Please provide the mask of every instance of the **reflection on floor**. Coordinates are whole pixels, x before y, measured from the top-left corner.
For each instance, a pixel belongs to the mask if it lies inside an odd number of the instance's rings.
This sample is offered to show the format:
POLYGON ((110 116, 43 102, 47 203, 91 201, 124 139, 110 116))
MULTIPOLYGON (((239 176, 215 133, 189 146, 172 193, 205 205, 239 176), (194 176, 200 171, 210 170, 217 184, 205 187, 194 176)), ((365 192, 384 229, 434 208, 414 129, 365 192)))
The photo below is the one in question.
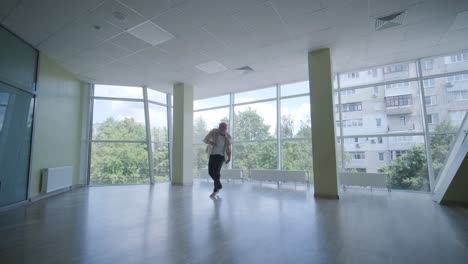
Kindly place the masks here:
POLYGON ((130 186, 90 187, 36 202, 28 206, 0 213, 0 263, 195 263, 452 263, 466 263, 468 256, 468 209, 443 207, 432 202, 429 194, 359 190, 348 190, 340 195, 340 200, 314 200, 312 187, 282 185, 279 189, 274 185, 250 183, 225 183, 217 199, 209 199, 213 184, 205 181, 195 181, 193 186, 172 186, 167 183, 151 186, 130 186))

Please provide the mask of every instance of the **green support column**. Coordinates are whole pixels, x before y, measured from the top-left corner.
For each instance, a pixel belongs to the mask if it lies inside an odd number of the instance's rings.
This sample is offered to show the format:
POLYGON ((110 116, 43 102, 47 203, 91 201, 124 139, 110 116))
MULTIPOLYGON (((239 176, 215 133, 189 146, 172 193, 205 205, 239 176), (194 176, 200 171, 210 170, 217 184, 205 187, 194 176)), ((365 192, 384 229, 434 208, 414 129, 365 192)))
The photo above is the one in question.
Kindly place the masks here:
POLYGON ((175 83, 173 91, 174 96, 173 100, 174 104, 173 109, 173 134, 172 141, 173 139, 172 165, 173 163, 172 172, 172 184, 181 185, 192 184, 193 177, 192 173, 193 147, 193 87, 183 83, 175 83))
POLYGON ((309 69, 310 97, 311 115, 312 139, 313 172, 314 176, 314 195, 318 198, 324 198, 339 199, 338 193, 337 176, 335 145, 334 120, 334 112, 332 84, 331 61, 329 48, 309 51, 308 57, 309 69))

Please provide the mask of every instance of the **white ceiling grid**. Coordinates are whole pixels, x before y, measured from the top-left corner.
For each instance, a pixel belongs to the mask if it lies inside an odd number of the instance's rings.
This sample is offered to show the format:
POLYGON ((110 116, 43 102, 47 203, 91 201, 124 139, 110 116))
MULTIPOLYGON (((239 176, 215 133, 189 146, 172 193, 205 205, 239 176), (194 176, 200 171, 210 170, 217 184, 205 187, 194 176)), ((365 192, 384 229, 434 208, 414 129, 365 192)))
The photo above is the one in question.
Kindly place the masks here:
POLYGON ((330 46, 332 53, 332 63, 334 70, 340 72, 468 48, 468 0, 299 0, 80 0, 1 0, 0 5, 0 22, 30 43, 56 60, 70 71, 86 81, 114 84, 147 85, 162 91, 171 91, 173 82, 186 81, 194 85, 196 98, 223 94, 227 92, 258 88, 276 83, 307 79, 307 50, 330 46), (404 25, 376 32, 374 28, 374 18, 407 9, 404 25), (201 71, 195 66, 214 61, 226 67, 225 71, 209 74, 201 71), (146 29, 159 30, 162 35, 141 39, 135 32, 146 25, 146 29), (243 75, 234 69, 250 65, 255 71, 243 75), (159 43, 164 40, 164 31, 168 32, 167 41, 159 43))

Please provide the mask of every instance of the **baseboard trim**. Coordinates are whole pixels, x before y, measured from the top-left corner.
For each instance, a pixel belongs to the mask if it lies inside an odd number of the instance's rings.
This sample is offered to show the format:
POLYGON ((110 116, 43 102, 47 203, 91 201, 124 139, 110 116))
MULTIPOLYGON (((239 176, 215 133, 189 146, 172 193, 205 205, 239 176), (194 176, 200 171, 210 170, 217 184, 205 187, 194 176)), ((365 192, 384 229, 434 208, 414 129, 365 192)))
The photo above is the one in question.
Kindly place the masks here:
POLYGON ((39 194, 39 195, 32 197, 29 200, 29 202, 37 202, 37 201, 51 197, 65 192, 71 191, 73 187, 70 186, 70 187, 63 188, 52 192, 39 194))
POLYGON ((193 181, 191 182, 182 183, 178 183, 172 182, 171 184, 174 186, 191 186, 193 185, 193 181))
POLYGON ((16 203, 3 206, 0 206, 0 213, 6 211, 20 207, 28 204, 28 201, 25 200, 25 201, 18 202, 16 203))
POLYGON ((329 194, 319 194, 315 193, 313 198, 320 199, 337 200, 339 200, 339 195, 329 194))
POLYGON ((72 191, 82 188, 84 188, 88 186, 87 184, 77 184, 72 186, 72 191))

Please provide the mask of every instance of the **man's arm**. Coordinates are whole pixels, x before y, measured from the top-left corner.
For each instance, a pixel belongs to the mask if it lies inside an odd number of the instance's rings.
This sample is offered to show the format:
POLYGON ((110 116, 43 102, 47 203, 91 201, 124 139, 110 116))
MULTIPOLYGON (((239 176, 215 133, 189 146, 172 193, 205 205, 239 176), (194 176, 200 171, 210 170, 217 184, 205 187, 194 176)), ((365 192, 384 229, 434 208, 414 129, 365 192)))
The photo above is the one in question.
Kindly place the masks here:
POLYGON ((205 137, 203 140, 204 143, 207 144, 213 145, 215 144, 214 140, 214 136, 213 135, 214 131, 212 129, 205 137))

